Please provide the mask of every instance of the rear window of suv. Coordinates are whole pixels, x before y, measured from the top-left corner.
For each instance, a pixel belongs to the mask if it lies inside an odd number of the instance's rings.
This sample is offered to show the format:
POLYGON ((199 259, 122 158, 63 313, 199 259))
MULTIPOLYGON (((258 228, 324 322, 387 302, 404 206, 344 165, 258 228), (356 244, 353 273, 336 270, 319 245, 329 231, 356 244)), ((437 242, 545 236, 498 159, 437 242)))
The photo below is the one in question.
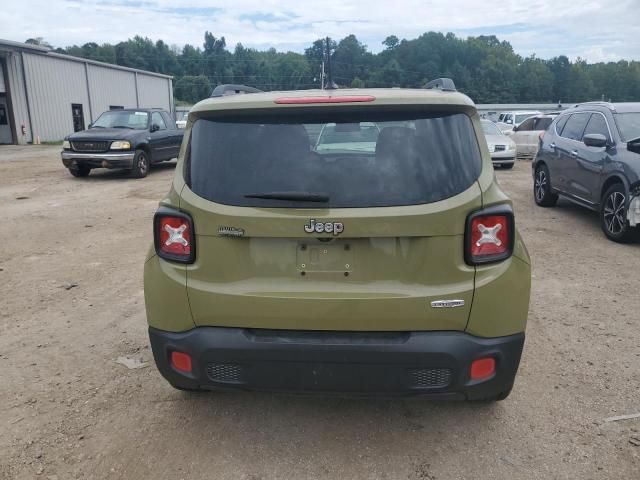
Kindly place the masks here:
POLYGON ((451 197, 469 188, 481 172, 481 156, 474 128, 469 116, 462 113, 443 113, 418 116, 414 114, 333 113, 335 114, 279 115, 214 119, 201 118, 195 121, 191 133, 186 166, 187 182, 195 194, 211 201, 227 205, 261 207, 324 208, 349 208, 410 205, 431 203, 451 197), (310 197, 321 198, 316 202, 308 201, 310 197))

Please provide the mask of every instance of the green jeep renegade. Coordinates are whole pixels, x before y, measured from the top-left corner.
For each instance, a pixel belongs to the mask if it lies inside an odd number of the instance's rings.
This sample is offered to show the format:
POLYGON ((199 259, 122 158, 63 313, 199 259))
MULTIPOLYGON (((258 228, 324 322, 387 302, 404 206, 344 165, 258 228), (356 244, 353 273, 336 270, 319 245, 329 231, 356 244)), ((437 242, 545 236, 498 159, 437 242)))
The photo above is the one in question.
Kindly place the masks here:
POLYGON ((497 183, 479 117, 471 99, 456 91, 450 79, 438 79, 423 89, 323 90, 222 95, 199 102, 190 112, 172 187, 154 217, 154 246, 146 259, 144 279, 146 307, 152 349, 158 369, 174 388, 186 390, 230 388, 283 391, 379 395, 403 394, 475 400, 504 400, 512 388, 523 348, 530 290, 530 259, 515 226, 512 205, 497 183))

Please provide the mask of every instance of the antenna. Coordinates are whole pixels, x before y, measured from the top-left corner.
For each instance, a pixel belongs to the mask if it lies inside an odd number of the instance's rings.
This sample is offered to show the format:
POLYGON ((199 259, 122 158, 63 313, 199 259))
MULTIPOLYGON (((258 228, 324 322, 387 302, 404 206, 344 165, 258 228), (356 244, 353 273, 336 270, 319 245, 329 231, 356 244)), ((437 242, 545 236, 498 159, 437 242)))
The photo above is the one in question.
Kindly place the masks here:
POLYGON ((337 84, 333 80, 332 75, 331 52, 330 45, 330 41, 329 37, 326 37, 326 53, 327 75, 327 83, 325 89, 331 90, 334 89, 338 89, 337 84))

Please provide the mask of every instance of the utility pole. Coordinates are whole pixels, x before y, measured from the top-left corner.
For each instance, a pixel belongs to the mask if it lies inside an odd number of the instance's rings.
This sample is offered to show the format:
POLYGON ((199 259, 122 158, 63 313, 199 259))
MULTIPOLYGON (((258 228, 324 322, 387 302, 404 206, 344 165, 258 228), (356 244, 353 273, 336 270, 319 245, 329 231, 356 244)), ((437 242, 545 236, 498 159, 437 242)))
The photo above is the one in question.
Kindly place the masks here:
POLYGON ((328 76, 327 82, 326 89, 338 89, 337 85, 333 81, 332 73, 331 56, 330 41, 329 37, 326 37, 326 51, 327 73, 327 78, 328 76))
POLYGON ((324 57, 321 66, 321 90, 324 90, 325 86, 325 64, 324 57))

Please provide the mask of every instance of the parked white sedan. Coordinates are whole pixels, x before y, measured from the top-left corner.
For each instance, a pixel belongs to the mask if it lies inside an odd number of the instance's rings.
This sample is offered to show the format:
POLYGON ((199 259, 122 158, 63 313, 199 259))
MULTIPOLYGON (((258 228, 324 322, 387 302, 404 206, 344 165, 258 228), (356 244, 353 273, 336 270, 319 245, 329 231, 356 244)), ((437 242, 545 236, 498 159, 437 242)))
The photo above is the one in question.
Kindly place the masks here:
POLYGON ((527 119, 513 130, 509 137, 516 143, 517 157, 534 158, 537 153, 541 135, 551 124, 556 115, 537 115, 527 119))
POLYGON ((494 122, 487 120, 481 120, 481 122, 491 157, 494 167, 500 166, 507 168, 511 168, 514 166, 516 153, 516 147, 514 142, 507 136, 503 134, 494 122))

